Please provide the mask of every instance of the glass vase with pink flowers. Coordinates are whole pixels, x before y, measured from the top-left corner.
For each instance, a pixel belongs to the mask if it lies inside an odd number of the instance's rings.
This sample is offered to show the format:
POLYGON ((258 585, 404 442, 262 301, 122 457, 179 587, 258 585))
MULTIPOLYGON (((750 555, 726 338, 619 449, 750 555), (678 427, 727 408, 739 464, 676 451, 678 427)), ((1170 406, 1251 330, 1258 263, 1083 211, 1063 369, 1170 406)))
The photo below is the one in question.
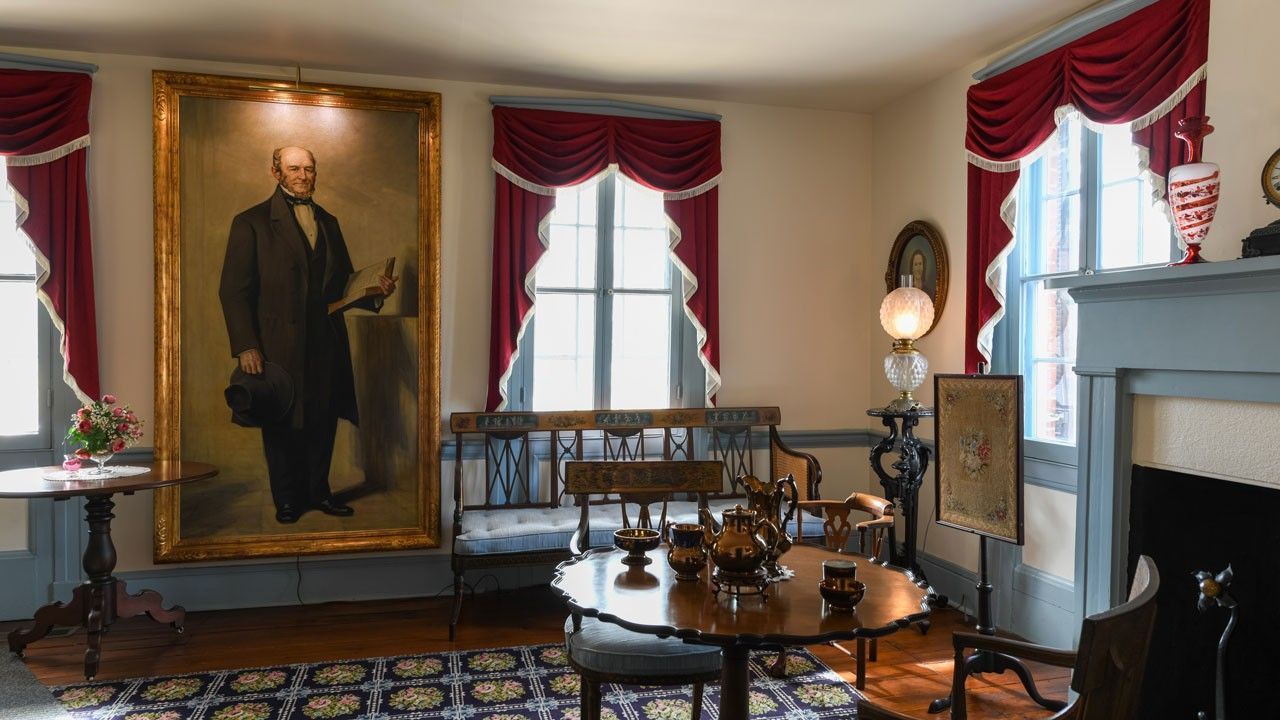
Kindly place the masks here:
POLYGON ((87 404, 77 410, 71 417, 71 423, 66 435, 67 442, 78 446, 74 455, 81 460, 92 460, 98 467, 88 471, 89 475, 103 476, 111 474, 104 466, 114 455, 135 444, 142 436, 142 422, 127 404, 118 404, 115 395, 107 394, 99 400, 87 404))

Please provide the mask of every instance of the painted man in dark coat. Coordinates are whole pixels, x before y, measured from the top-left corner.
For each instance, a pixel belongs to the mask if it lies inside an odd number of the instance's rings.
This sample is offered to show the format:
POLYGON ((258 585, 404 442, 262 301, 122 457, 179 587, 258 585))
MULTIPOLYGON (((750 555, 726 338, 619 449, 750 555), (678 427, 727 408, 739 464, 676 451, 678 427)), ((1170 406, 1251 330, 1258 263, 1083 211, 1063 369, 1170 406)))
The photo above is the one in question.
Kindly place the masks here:
MULTIPOLYGON (((330 515, 350 516, 354 510, 332 498, 328 480, 338 418, 358 422, 351 354, 343 312, 328 313, 327 304, 340 299, 354 269, 337 219, 313 201, 316 178, 315 155, 302 147, 284 147, 273 152, 271 172, 278 184, 270 198, 236 216, 232 223, 221 276, 220 296, 232 352, 244 373, 261 374, 265 360, 280 365, 292 379, 295 402, 283 422, 262 426, 263 442, 277 521, 292 524, 310 506, 330 515)), ((380 277, 383 294, 394 292, 395 278, 380 277)))

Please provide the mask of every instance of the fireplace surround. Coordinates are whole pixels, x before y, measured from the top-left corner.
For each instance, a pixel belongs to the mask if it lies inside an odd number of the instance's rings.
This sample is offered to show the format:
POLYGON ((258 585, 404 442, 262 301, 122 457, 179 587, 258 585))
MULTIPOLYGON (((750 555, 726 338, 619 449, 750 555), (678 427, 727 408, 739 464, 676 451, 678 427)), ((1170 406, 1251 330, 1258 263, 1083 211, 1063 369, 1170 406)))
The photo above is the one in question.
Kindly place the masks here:
MULTIPOLYGON (((1078 472, 1076 504, 1075 611, 1078 620, 1122 602, 1128 582, 1134 404, 1135 397, 1195 398, 1239 402, 1280 403, 1280 256, 1270 257, 1056 279, 1047 283, 1049 288, 1066 288, 1078 305, 1077 375, 1078 379, 1078 472)), ((1249 443, 1249 427, 1207 426, 1178 440, 1185 443, 1224 444, 1249 443)), ((1258 477, 1236 479, 1280 493, 1279 478, 1258 477)), ((1160 568, 1168 583, 1178 583, 1182 578, 1169 576, 1160 568)), ((1184 531, 1193 534, 1200 530, 1188 524, 1184 531)), ((1203 511, 1213 512, 1207 500, 1203 511)))

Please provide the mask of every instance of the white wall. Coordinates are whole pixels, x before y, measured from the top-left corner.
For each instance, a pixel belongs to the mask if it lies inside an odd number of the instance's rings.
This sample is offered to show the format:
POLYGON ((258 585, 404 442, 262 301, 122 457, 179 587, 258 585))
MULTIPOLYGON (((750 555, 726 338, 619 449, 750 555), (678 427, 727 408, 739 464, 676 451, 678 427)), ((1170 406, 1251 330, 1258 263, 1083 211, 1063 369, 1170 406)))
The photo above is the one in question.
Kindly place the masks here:
MULTIPOLYGON (((629 97, 625 99, 723 114, 723 173, 720 194, 720 300, 723 386, 719 404, 781 405, 786 429, 860 428, 860 414, 867 404, 865 343, 868 329, 860 258, 870 236, 870 117, 865 115, 662 98, 629 97)), ((9 52, 95 62, 90 183, 102 387, 129 401, 144 419, 153 419, 152 121, 150 72, 154 69, 283 78, 293 69, 4 47, 9 52)), ((435 91, 442 93, 442 412, 482 409, 487 375, 492 197, 490 95, 583 95, 543 89, 307 70, 308 81, 435 91)), ((113 531, 122 571, 151 567, 152 497, 142 493, 118 500, 113 531)), ((451 468, 444 467, 441 510, 446 523, 451 515, 451 468)), ((450 527, 445 524, 441 535, 447 548, 450 527)))
POLYGON ((1132 453, 1132 463, 1196 475, 1280 489, 1280 406, 1273 404, 1185 398, 1138 396, 1134 399, 1132 453), (1235 442, 1220 442, 1213 434, 1215 429, 1224 428, 1247 429, 1247 437, 1235 442))
MULTIPOLYGON (((930 220, 941 232, 950 253, 951 281, 946 310, 936 330, 918 344, 935 372, 963 372, 966 236, 965 94, 974 72, 990 60, 986 58, 946 75, 873 113, 873 144, 874 208, 869 259, 882 274, 890 246, 901 227, 913 219, 930 220)), ((1207 110, 1217 131, 1204 142, 1205 158, 1222 166, 1222 198, 1216 221, 1203 249, 1210 260, 1239 257, 1239 240, 1253 229, 1280 218, 1280 211, 1263 203, 1258 179, 1263 163, 1280 144, 1280 94, 1271 91, 1272 33, 1280 24, 1280 3, 1270 0, 1218 0, 1213 4, 1210 28, 1207 110)), ((1062 493, 1036 490, 1028 493, 1027 547, 1023 559, 1032 566, 1070 578, 1068 558, 1060 551, 1064 538, 1074 537, 1074 514, 1064 512, 1066 501, 1062 493)), ((871 400, 890 399, 892 390, 879 370, 880 358, 889 351, 889 342, 874 316, 885 291, 882 284, 868 286, 866 314, 872 327, 868 356, 871 400)), ((967 535, 939 527, 930 531, 928 552, 969 568, 977 568, 977 543, 967 535)), ((933 503, 930 482, 921 491, 921 522, 931 522, 933 503)), ((1273 410, 1268 422, 1272 428, 1280 424, 1280 411, 1273 410)), ((927 381, 920 398, 931 402, 931 384, 927 381)), ((921 435, 931 435, 932 427, 922 427, 921 435)))

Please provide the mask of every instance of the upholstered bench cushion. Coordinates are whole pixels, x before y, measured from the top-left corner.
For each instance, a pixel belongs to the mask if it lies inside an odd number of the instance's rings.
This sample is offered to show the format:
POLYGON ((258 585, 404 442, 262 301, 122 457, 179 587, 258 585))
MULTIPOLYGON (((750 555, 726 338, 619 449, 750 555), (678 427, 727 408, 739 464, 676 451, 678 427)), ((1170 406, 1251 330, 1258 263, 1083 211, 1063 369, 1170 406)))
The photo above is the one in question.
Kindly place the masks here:
MULTIPOLYGON (((463 532, 454 539, 454 553, 461 555, 476 555, 568 549, 571 538, 579 524, 580 508, 570 507, 480 510, 466 511, 463 517, 463 532)), ((622 527, 621 512, 616 505, 601 505, 591 507, 589 544, 593 547, 612 547, 614 531, 622 527)), ((693 500, 668 503, 668 521, 698 523, 697 504, 693 500)), ((709 506, 718 521, 721 510, 745 503, 745 500, 712 502, 709 506)), ((629 505, 628 510, 634 521, 635 505, 629 505)), ((654 513, 661 512, 656 505, 651 508, 654 513)), ((652 519, 656 525, 659 518, 655 515, 652 519)))
MULTIPOLYGON (((803 536, 806 542, 821 542, 824 536, 823 519, 820 515, 816 517, 804 512, 798 512, 797 514, 803 523, 803 536)), ((797 534, 797 523, 795 517, 787 524, 787 532, 794 538, 797 534)), ((857 535, 856 530, 851 533, 851 542, 856 543, 857 535)), ((851 522, 857 518, 850 517, 851 522)))
POLYGON ((580 630, 573 631, 573 619, 570 615, 565 624, 566 648, 573 662, 586 669, 604 673, 628 676, 667 676, 718 672, 721 666, 721 651, 719 647, 686 643, 677 637, 662 638, 652 635, 630 631, 620 626, 588 617, 583 617, 580 630))

